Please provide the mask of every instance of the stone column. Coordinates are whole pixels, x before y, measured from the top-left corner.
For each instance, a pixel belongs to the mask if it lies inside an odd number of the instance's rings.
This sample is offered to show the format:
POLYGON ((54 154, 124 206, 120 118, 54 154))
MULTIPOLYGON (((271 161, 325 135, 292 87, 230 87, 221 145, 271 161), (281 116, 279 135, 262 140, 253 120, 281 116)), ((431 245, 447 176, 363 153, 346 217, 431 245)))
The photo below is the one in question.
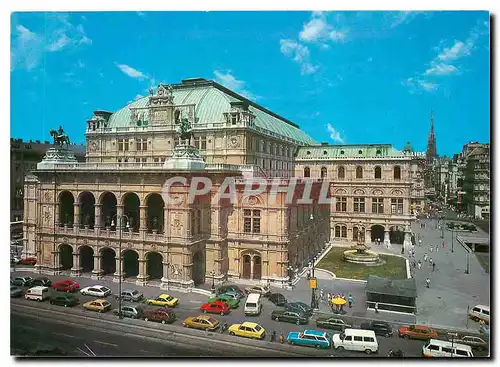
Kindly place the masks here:
POLYGON ((140 232, 146 232, 148 228, 147 225, 147 206, 142 205, 140 206, 139 207, 140 213, 139 224, 139 228, 140 232))
POLYGON ((138 263, 139 261, 139 272, 138 274, 136 283, 140 285, 144 285, 147 280, 148 280, 149 276, 147 273, 147 260, 142 258, 139 258, 138 263))
POLYGON ((125 218, 123 217, 124 213, 124 206, 122 205, 118 205, 116 206, 117 210, 117 215, 115 221, 116 227, 116 231, 119 231, 123 229, 125 218))
POLYGON ((60 268, 59 255, 59 251, 52 251, 52 269, 54 272, 58 272, 60 268))
POLYGON ((74 232, 76 233, 78 230, 80 226, 79 222, 80 216, 80 207, 79 203, 74 203, 74 219, 73 224, 74 232))
POLYGON ((250 276, 250 280, 253 280, 254 274, 254 257, 252 254, 251 259, 251 263, 250 276))
POLYGON ((403 248, 405 252, 406 253, 411 247, 411 232, 407 231, 405 231, 404 236, 403 248))
POLYGON ((120 256, 116 256, 118 257, 115 257, 115 271, 113 279, 113 282, 119 282, 120 280, 120 275, 122 278, 123 281, 123 262, 121 258, 120 260, 120 256), (122 261, 121 268, 121 275, 120 272, 120 261, 122 261))
POLYGON ((365 244, 371 244, 371 228, 367 228, 365 231, 365 244))
POLYGON ((97 235, 99 231, 102 227, 101 220, 101 210, 102 204, 94 204, 95 211, 94 230, 97 235))
POLYGON ((59 207, 60 209, 60 205, 59 203, 55 203, 54 206, 54 212, 55 222, 55 226, 58 227, 60 226, 60 212, 59 207))
POLYGON ((71 276, 79 276, 82 270, 82 269, 80 266, 80 255, 77 251, 76 253, 73 253, 73 266, 71 270, 71 276))
POLYGON ((388 248, 392 247, 391 246, 390 239, 389 230, 385 230, 384 233, 384 245, 388 248))
POLYGON ((164 233, 163 234, 167 241, 170 236, 169 216, 168 208, 165 205, 164 209, 163 224, 163 229, 164 233))
POLYGON ((99 277, 101 273, 101 260, 102 256, 98 254, 98 255, 93 254, 94 260, 94 265, 91 278, 94 279, 99 279, 99 277))
POLYGON ((168 284, 170 275, 169 272, 169 263, 165 262, 163 262, 163 277, 161 278, 162 286, 166 286, 168 290, 168 284))

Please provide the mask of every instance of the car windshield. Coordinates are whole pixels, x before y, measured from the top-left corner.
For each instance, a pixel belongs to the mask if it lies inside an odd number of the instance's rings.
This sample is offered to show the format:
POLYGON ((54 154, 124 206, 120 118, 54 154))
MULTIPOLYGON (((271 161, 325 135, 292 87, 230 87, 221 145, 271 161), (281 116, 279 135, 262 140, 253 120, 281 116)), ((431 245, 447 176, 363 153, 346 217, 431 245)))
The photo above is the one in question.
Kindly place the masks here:
POLYGON ((262 328, 261 326, 257 325, 256 324, 255 329, 258 333, 262 328))
POLYGON ((169 301, 173 300, 173 297, 172 296, 168 296, 166 297, 163 298, 167 301, 169 301))
POLYGON ((217 322, 217 320, 215 318, 211 317, 207 320, 212 324, 218 323, 217 322))
POLYGON ((132 295, 136 295, 140 293, 136 290, 134 290, 130 293, 132 293, 132 295))
POLYGON ((110 289, 106 287, 101 287, 101 291, 106 292, 110 289))
POLYGON ((103 307, 104 306, 107 306, 111 304, 107 301, 106 301, 102 302, 103 307))

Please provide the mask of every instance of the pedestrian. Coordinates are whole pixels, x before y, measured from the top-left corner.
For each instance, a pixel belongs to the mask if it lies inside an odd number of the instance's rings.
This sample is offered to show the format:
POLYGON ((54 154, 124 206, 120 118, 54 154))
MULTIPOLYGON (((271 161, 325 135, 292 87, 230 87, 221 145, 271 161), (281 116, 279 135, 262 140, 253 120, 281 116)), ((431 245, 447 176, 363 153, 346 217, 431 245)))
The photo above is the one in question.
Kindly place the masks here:
POLYGON ((379 304, 377 301, 374 306, 375 312, 375 313, 379 313, 378 306, 379 308, 379 304))
POLYGON ((422 244, 422 240, 423 239, 419 238, 419 246, 423 245, 422 244))
POLYGON ((427 288, 430 288, 430 284, 431 282, 429 278, 427 278, 426 281, 427 288))
POLYGON ((435 263, 432 263, 432 270, 434 273, 436 265, 435 263))
POLYGON ((414 259, 412 264, 414 269, 416 268, 416 262, 414 259))
POLYGON ((433 260, 430 256, 429 261, 429 266, 432 266, 433 262, 433 260))
POLYGON ((419 259, 417 265, 417 266, 420 271, 422 264, 422 263, 419 259))
POLYGON ((436 252, 439 252, 439 246, 436 244, 435 248, 436 252))
POLYGON ((348 300, 349 308, 352 308, 353 300, 353 298, 351 294, 349 294, 347 300, 348 300))
POLYGON ((427 261, 428 256, 427 251, 425 254, 424 252, 424 258, 423 256, 424 261, 427 261))
POLYGON ((331 301, 331 297, 332 299, 330 292, 328 292, 327 295, 327 299, 330 304, 331 301))
POLYGON ((443 240, 442 244, 442 248, 445 248, 445 241, 443 240))
POLYGON ((433 247, 431 244, 429 247, 429 251, 432 252, 433 252, 433 247))

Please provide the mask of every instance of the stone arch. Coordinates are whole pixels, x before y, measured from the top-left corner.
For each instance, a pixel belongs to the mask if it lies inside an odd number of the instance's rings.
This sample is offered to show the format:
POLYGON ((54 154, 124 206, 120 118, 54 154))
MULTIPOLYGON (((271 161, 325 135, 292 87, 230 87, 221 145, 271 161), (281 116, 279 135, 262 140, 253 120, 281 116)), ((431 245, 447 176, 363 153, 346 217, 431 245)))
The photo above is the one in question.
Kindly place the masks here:
POLYGON ((203 284, 205 281, 206 264, 205 257, 203 251, 198 251, 193 254, 193 260, 192 275, 192 279, 195 285, 203 284))
POLYGON ((146 272, 149 277, 148 279, 161 279, 163 276, 163 255, 155 251, 145 253, 146 263, 146 272))
POLYGON ((146 215, 147 219, 147 226, 148 232, 155 230, 159 233, 163 233, 164 215, 164 208, 165 204, 163 199, 160 193, 151 193, 146 197, 145 202, 147 207, 147 211, 146 215))
POLYGON ((308 167, 304 167, 303 173, 304 171, 304 177, 311 177, 310 175, 311 171, 310 173, 310 168, 308 167))
POLYGON ((101 204, 101 226, 106 227, 111 227, 111 222, 116 219, 117 209, 117 200, 115 194, 111 192, 107 191, 102 193, 99 199, 99 203, 101 204))
POLYGON ((394 244, 403 244, 404 242, 404 228, 405 227, 396 225, 397 226, 391 226, 389 229, 389 234, 390 242, 394 244))
POLYGON ((343 195, 347 194, 347 191, 344 189, 337 189, 335 192, 336 195, 343 195))
POLYGON ((262 199, 260 196, 250 195, 248 196, 244 196, 241 200, 241 205, 246 206, 262 206, 263 204, 262 199))
POLYGON ((82 269, 82 272, 87 273, 85 272, 90 272, 93 270, 94 266, 93 255, 94 257, 94 251, 91 247, 86 245, 83 245, 78 248, 79 258, 79 264, 82 269))
POLYGON ((355 171, 356 175, 356 179, 362 179, 363 177, 363 170, 362 166, 357 166, 355 171))
POLYGON ((242 267, 243 265, 242 273, 241 277, 245 279, 250 279, 251 273, 251 257, 249 254, 245 254, 243 255, 242 256, 242 267))
POLYGON ((70 227, 73 225, 74 219, 74 198, 73 194, 69 191, 65 190, 60 193, 58 198, 59 208, 59 221, 61 225, 66 225, 70 227))
POLYGON ((403 194, 404 193, 400 190, 397 189, 393 190, 391 192, 392 197, 393 196, 402 196, 403 194))
POLYGON ((123 223, 124 229, 126 225, 126 220, 128 223, 130 231, 136 232, 139 230, 140 224, 140 198, 136 193, 132 192, 127 192, 122 196, 121 201, 123 208, 123 213, 125 219, 123 223))
POLYGON ((327 168, 323 166, 322 168, 321 166, 321 178, 327 178, 327 174, 328 172, 327 168))
POLYGON ((261 279, 262 275, 262 256, 259 252, 253 251, 249 251, 242 254, 243 261, 242 278, 251 279, 261 279))
POLYGON ((59 264, 61 268, 61 270, 70 270, 73 266, 73 248, 71 245, 67 244, 61 244, 59 247, 59 264))
POLYGON ((345 177, 345 168, 343 166, 339 166, 337 169, 337 175, 339 179, 344 179, 345 177))
POLYGON ((394 179, 397 180, 401 179, 401 167, 399 166, 395 166, 393 171, 394 179))
POLYGON ((78 195, 79 213, 79 219, 80 227, 88 226, 90 228, 94 228, 95 218, 95 198, 93 194, 89 191, 83 191, 78 195))
POLYGON ((374 169, 374 178, 377 179, 381 179, 382 177, 382 171, 380 166, 376 166, 374 169))
POLYGON ((355 189, 353 192, 354 195, 364 195, 366 194, 364 190, 362 189, 355 189))
POLYGON ((381 244, 384 240, 384 234, 385 230, 384 226, 377 224, 371 226, 371 242, 375 242, 378 240, 380 240, 381 244))
POLYGON ((139 273, 139 257, 138 253, 134 250, 130 249, 125 249, 122 253, 123 263, 122 267, 122 271, 125 277, 136 277, 139 273))
POLYGON ((105 247, 100 250, 101 260, 101 270, 103 274, 103 275, 110 274, 114 274, 116 271, 116 251, 113 249, 109 247, 105 247))

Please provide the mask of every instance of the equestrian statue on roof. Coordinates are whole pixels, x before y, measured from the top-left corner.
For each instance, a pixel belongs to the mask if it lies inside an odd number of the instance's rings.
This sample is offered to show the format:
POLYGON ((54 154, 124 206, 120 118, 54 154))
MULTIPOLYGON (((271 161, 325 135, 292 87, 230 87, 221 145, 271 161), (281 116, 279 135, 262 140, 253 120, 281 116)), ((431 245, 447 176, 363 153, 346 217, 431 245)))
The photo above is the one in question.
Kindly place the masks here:
POLYGON ((193 133, 191 125, 188 120, 187 118, 182 118, 180 122, 181 123, 178 123, 175 129, 176 132, 178 136, 179 135, 181 142, 187 140, 189 145, 194 134, 193 133))
POLYGON ((70 141, 69 137, 64 131, 61 125, 58 130, 50 129, 49 133, 54 140, 54 145, 63 147, 65 143, 68 147, 70 145, 70 141))

